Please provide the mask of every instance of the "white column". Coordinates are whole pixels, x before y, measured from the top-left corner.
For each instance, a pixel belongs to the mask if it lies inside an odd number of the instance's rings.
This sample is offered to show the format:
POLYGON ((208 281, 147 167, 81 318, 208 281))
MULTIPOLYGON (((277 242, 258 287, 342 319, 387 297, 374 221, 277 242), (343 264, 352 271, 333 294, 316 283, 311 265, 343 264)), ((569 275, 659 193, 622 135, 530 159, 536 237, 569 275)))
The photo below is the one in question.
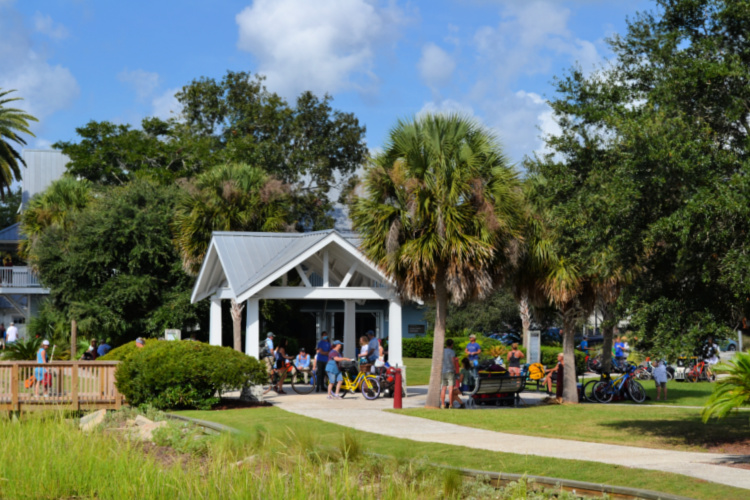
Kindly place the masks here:
POLYGON ((221 298, 215 297, 211 297, 210 310, 209 342, 211 345, 220 346, 222 345, 222 321, 221 298))
POLYGON ((247 317, 246 320, 246 346, 245 353, 249 356, 255 357, 257 360, 259 356, 260 332, 259 299, 255 298, 247 299, 246 310, 247 317))
POLYGON ((403 366, 402 351, 402 309, 401 302, 397 299, 389 300, 388 350, 389 354, 388 356, 389 364, 393 366, 403 366))
POLYGON ((344 357, 351 358, 355 358, 358 347, 356 340, 356 305, 354 300, 344 300, 344 336, 343 340, 344 344, 344 357))

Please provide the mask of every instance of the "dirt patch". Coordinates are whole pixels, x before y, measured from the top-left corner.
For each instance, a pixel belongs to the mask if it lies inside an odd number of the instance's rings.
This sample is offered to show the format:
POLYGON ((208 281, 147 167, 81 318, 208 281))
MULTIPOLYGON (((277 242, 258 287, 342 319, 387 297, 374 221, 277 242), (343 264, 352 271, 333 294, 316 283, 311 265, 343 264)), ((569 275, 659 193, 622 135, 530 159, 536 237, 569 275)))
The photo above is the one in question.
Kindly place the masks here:
POLYGON ((224 410, 241 409, 254 408, 269 407, 274 406, 269 402, 265 402, 243 401, 238 399, 222 398, 221 401, 212 407, 212 410, 224 410))
POLYGON ((750 465, 750 438, 733 441, 735 442, 722 442, 718 443, 714 442, 707 442, 705 446, 709 452, 744 456, 743 464, 750 465))

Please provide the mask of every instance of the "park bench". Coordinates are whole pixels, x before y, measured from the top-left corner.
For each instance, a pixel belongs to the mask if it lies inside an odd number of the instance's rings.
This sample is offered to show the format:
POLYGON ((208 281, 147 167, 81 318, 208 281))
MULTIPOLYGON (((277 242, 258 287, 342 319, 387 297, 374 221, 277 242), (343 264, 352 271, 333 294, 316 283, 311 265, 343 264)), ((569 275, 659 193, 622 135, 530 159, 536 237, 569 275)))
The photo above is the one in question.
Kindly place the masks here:
POLYGON ((499 372, 479 371, 475 383, 473 390, 467 394, 468 398, 467 405, 470 409, 479 404, 486 404, 493 403, 497 405, 512 405, 517 407, 520 400, 520 393, 525 389, 526 379, 524 376, 507 376, 507 372, 499 372))

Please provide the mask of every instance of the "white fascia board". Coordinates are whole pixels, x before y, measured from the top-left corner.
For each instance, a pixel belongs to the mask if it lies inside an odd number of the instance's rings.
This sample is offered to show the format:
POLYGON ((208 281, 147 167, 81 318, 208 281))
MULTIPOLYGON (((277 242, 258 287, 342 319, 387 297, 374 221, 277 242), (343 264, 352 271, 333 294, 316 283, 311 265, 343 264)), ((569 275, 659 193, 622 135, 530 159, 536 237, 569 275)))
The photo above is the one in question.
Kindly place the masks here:
POLYGON ((244 301, 258 294, 265 288, 269 286, 281 276, 305 261, 332 242, 336 242, 339 246, 347 251, 355 258, 377 273, 378 276, 382 276, 384 282, 390 284, 392 283, 373 265, 364 256, 358 249, 335 232, 333 232, 305 251, 250 288, 238 294, 237 300, 240 302, 244 301))
POLYGON ((210 263, 213 258, 217 259, 227 281, 229 284, 229 279, 226 273, 225 268, 215 244, 213 236, 210 244, 194 286, 191 296, 191 303, 196 303, 214 294, 217 289, 213 288, 201 293, 198 293, 199 288, 201 283, 204 278, 208 278, 211 276, 205 276, 210 263))
POLYGON ((315 299, 320 300, 389 300, 395 298, 395 294, 391 289, 387 288, 351 287, 344 288, 334 287, 314 287, 310 288, 302 287, 283 287, 271 286, 264 289, 254 296, 255 298, 266 299, 307 299, 311 300, 315 299))

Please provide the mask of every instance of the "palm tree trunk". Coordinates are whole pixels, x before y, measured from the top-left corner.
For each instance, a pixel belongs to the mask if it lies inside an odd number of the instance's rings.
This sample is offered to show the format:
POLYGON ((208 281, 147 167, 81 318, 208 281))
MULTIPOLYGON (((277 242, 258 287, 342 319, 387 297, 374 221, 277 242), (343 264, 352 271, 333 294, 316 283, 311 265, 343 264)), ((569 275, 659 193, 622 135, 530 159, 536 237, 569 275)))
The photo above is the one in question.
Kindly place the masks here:
POLYGON ((563 312, 563 326, 564 330, 563 335, 564 373, 563 400, 567 403, 578 404, 578 397, 576 373, 575 360, 575 343, 574 338, 575 334, 576 312, 576 308, 572 306, 568 306, 563 312))
POLYGON ((529 348, 529 333, 531 322, 531 314, 529 302, 528 294, 524 293, 521 297, 518 307, 519 307, 519 312, 522 322, 522 336, 523 346, 529 348))
POLYGON ((70 352, 70 360, 76 360, 77 342, 77 322, 74 318, 71 321, 71 332, 70 345, 71 343, 70 352))
POLYGON ((433 344, 433 349, 430 379, 425 408, 438 408, 443 404, 440 400, 441 378, 443 366, 443 358, 448 300, 447 290, 444 275, 442 269, 438 269, 435 285, 435 291, 436 313, 433 344))
POLYGON ((242 316, 242 312, 244 308, 244 304, 238 304, 235 299, 231 299, 231 313, 233 324, 233 339, 234 349, 239 352, 242 352, 241 323, 242 316))
POLYGON ((602 311, 602 331, 603 335, 602 354, 602 371, 605 373, 611 373, 612 361, 612 352, 614 333, 614 315, 612 311, 612 308, 605 304, 601 305, 602 311))

